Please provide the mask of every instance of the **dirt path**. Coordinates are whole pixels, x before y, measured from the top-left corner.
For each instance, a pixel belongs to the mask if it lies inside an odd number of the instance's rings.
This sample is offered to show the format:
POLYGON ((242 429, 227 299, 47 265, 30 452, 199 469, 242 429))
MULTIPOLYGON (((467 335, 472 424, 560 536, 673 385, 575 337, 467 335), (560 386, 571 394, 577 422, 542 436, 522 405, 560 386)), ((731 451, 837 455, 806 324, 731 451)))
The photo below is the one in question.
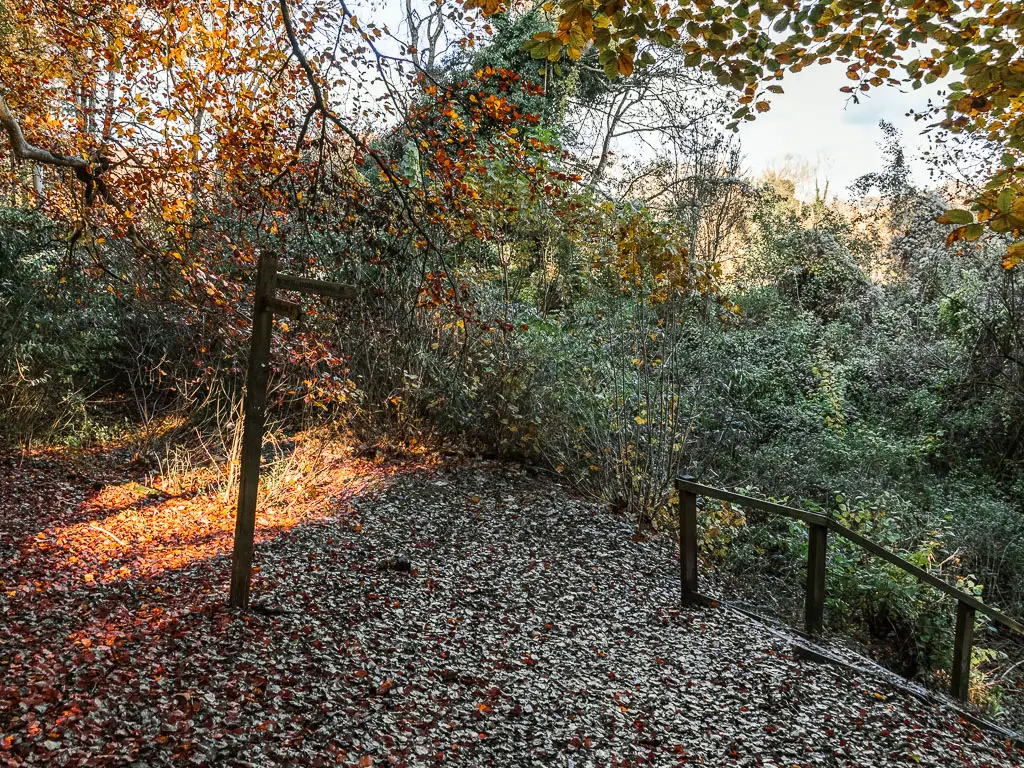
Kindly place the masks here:
POLYGON ((128 513, 88 514, 95 496, 71 483, 57 498, 67 514, 51 519, 17 479, 0 477, 0 765, 223 766, 309 765, 612 766, 657 765, 874 766, 892 764, 1007 766, 1019 764, 1003 745, 944 712, 931 709, 875 680, 791 657, 788 646, 757 625, 718 609, 679 611, 672 547, 666 542, 633 542, 628 524, 543 482, 506 468, 481 466, 452 472, 352 470, 345 486, 301 515, 285 510, 268 519, 258 550, 254 596, 289 613, 236 618, 224 609, 228 511, 199 513, 177 500, 159 499, 128 513), (408 556, 411 573, 385 567, 396 556, 408 556), (141 533, 162 525, 166 533, 146 538, 141 533), (193 532, 183 547, 175 527, 193 532), (31 526, 22 519, 28 512, 42 516, 31 526))

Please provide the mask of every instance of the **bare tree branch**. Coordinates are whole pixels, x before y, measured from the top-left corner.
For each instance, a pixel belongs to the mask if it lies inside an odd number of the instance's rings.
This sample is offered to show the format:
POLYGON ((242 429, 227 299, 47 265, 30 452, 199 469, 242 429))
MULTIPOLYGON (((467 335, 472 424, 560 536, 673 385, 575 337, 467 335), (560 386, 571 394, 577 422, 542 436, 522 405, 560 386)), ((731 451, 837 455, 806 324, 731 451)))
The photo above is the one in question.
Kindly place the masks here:
POLYGON ((88 175, 92 175, 89 170, 90 162, 84 158, 66 155, 41 148, 27 142, 24 137, 19 123, 10 110, 4 95, 0 92, 0 122, 8 136, 11 147, 16 157, 25 160, 30 160, 48 165, 71 168, 81 171, 88 175))
MULTIPOLYGON (((354 145, 371 158, 380 171, 383 178, 391 188, 409 222, 420 236, 428 249, 436 255, 448 273, 449 282, 458 300, 459 289, 452 273, 447 268, 447 261, 443 252, 423 226, 404 190, 399 180, 395 177, 394 170, 378 151, 369 146, 358 134, 328 107, 322 88, 297 36, 287 0, 279 0, 279 7, 290 47, 305 75, 313 94, 313 108, 320 113, 323 120, 329 122, 345 134, 354 145)), ((348 14, 347 7, 342 3, 343 11, 348 14)))

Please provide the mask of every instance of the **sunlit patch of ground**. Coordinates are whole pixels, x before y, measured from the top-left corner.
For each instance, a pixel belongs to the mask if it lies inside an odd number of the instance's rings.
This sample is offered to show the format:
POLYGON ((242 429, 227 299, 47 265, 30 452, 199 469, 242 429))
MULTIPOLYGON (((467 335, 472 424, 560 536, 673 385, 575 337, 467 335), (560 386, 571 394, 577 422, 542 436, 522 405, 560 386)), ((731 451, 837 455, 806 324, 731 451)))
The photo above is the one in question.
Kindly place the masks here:
MULTIPOLYGON (((96 694, 102 687, 123 685, 147 674, 153 684, 166 685, 170 679, 160 661, 182 636, 208 637, 210 632, 228 631, 235 620, 225 609, 234 523, 234 496, 216 491, 170 495, 162 492, 160 478, 143 477, 149 484, 118 476, 121 468, 105 466, 95 453, 37 450, 0 462, 0 764, 75 765, 89 750, 63 752, 68 744, 111 736, 90 722, 108 706, 96 694), (216 622, 196 629, 196 620, 216 622)), ((314 457, 304 456, 300 445, 285 474, 265 482, 258 515, 257 551, 298 526, 346 518, 349 500, 416 466, 391 467, 350 459, 344 445, 317 445, 314 457)), ((123 765, 127 752, 117 759, 100 758, 98 764, 123 765)), ((211 486, 201 478, 191 478, 185 483, 197 489, 211 486)), ((259 565, 254 570, 255 595, 260 596, 259 565)), ((171 737, 157 732, 152 743, 163 744, 171 737)), ((187 744, 175 754, 187 757, 187 744)))
MULTIPOLYGON (((164 494, 160 476, 147 486, 133 479, 94 488, 87 477, 53 459, 40 466, 37 458, 12 471, 6 482, 0 479, 0 496, 8 512, 3 539, 6 545, 45 567, 54 578, 62 581, 72 574, 87 584, 142 579, 228 554, 231 550, 235 518, 234 495, 217 491, 175 495, 164 494), (39 507, 61 507, 51 513, 39 507), (20 483, 12 478, 21 473, 20 483)), ((337 516, 347 501, 400 470, 366 461, 352 460, 343 446, 318 446, 314 456, 293 463, 283 476, 262 482, 258 515, 257 544, 298 526, 337 516)), ((35 591, 36 581, 24 579, 7 590, 35 591)))
MULTIPOLYGON (((40 535, 39 549, 44 549, 53 557, 58 568, 70 565, 94 568, 82 577, 103 581, 121 578, 145 578, 169 569, 180 569, 194 562, 230 552, 235 518, 234 502, 213 494, 196 497, 154 497, 137 483, 107 489, 82 505, 83 518, 89 521, 48 529, 40 535), (101 516, 96 512, 108 509, 109 515, 101 516), (131 503, 123 504, 127 495, 131 503)), ((257 542, 278 535, 296 526, 337 514, 337 506, 354 494, 363 492, 382 475, 381 469, 369 464, 338 461, 320 476, 321 483, 335 492, 319 497, 304 486, 287 495, 276 506, 260 508, 257 542)))

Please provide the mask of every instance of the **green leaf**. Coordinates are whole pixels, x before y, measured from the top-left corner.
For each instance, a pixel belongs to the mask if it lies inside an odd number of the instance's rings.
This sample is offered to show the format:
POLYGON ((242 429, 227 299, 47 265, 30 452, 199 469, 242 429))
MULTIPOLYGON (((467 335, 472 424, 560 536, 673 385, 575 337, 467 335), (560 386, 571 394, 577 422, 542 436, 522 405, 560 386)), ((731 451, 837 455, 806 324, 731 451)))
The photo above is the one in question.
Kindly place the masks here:
POLYGON ((946 211, 945 217, 950 223, 959 224, 957 225, 971 224, 974 220, 973 214, 969 211, 957 209, 946 211))
POLYGON ((997 200, 997 204, 998 210, 1002 213, 1006 213, 1010 211, 1014 198, 1014 191, 1010 188, 1005 188, 1000 193, 997 200))
POLYGON ((995 217, 989 221, 989 225, 993 232, 1000 233, 1005 233, 1015 228, 1015 220, 1010 215, 1002 214, 995 217))
POLYGON ((523 47, 528 50, 532 59, 543 59, 547 57, 547 48, 546 44, 536 42, 523 47))

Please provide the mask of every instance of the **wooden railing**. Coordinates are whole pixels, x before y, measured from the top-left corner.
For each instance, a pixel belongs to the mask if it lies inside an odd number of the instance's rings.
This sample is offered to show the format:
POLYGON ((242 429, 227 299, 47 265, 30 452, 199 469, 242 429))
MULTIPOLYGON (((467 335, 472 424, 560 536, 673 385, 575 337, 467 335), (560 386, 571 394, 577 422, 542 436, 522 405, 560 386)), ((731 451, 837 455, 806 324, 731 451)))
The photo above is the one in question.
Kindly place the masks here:
POLYGON ((805 630, 810 636, 818 635, 822 632, 826 585, 826 556, 828 535, 830 531, 957 600, 956 620, 951 677, 951 693, 958 699, 967 700, 968 696, 973 634, 976 612, 1016 632, 1024 635, 1024 625, 979 601, 976 597, 954 587, 938 577, 907 561, 830 517, 699 484, 689 477, 680 477, 676 481, 679 498, 679 528, 681 595, 683 604, 693 604, 703 599, 698 592, 697 496, 705 496, 801 521, 808 525, 809 538, 805 603, 805 630))

